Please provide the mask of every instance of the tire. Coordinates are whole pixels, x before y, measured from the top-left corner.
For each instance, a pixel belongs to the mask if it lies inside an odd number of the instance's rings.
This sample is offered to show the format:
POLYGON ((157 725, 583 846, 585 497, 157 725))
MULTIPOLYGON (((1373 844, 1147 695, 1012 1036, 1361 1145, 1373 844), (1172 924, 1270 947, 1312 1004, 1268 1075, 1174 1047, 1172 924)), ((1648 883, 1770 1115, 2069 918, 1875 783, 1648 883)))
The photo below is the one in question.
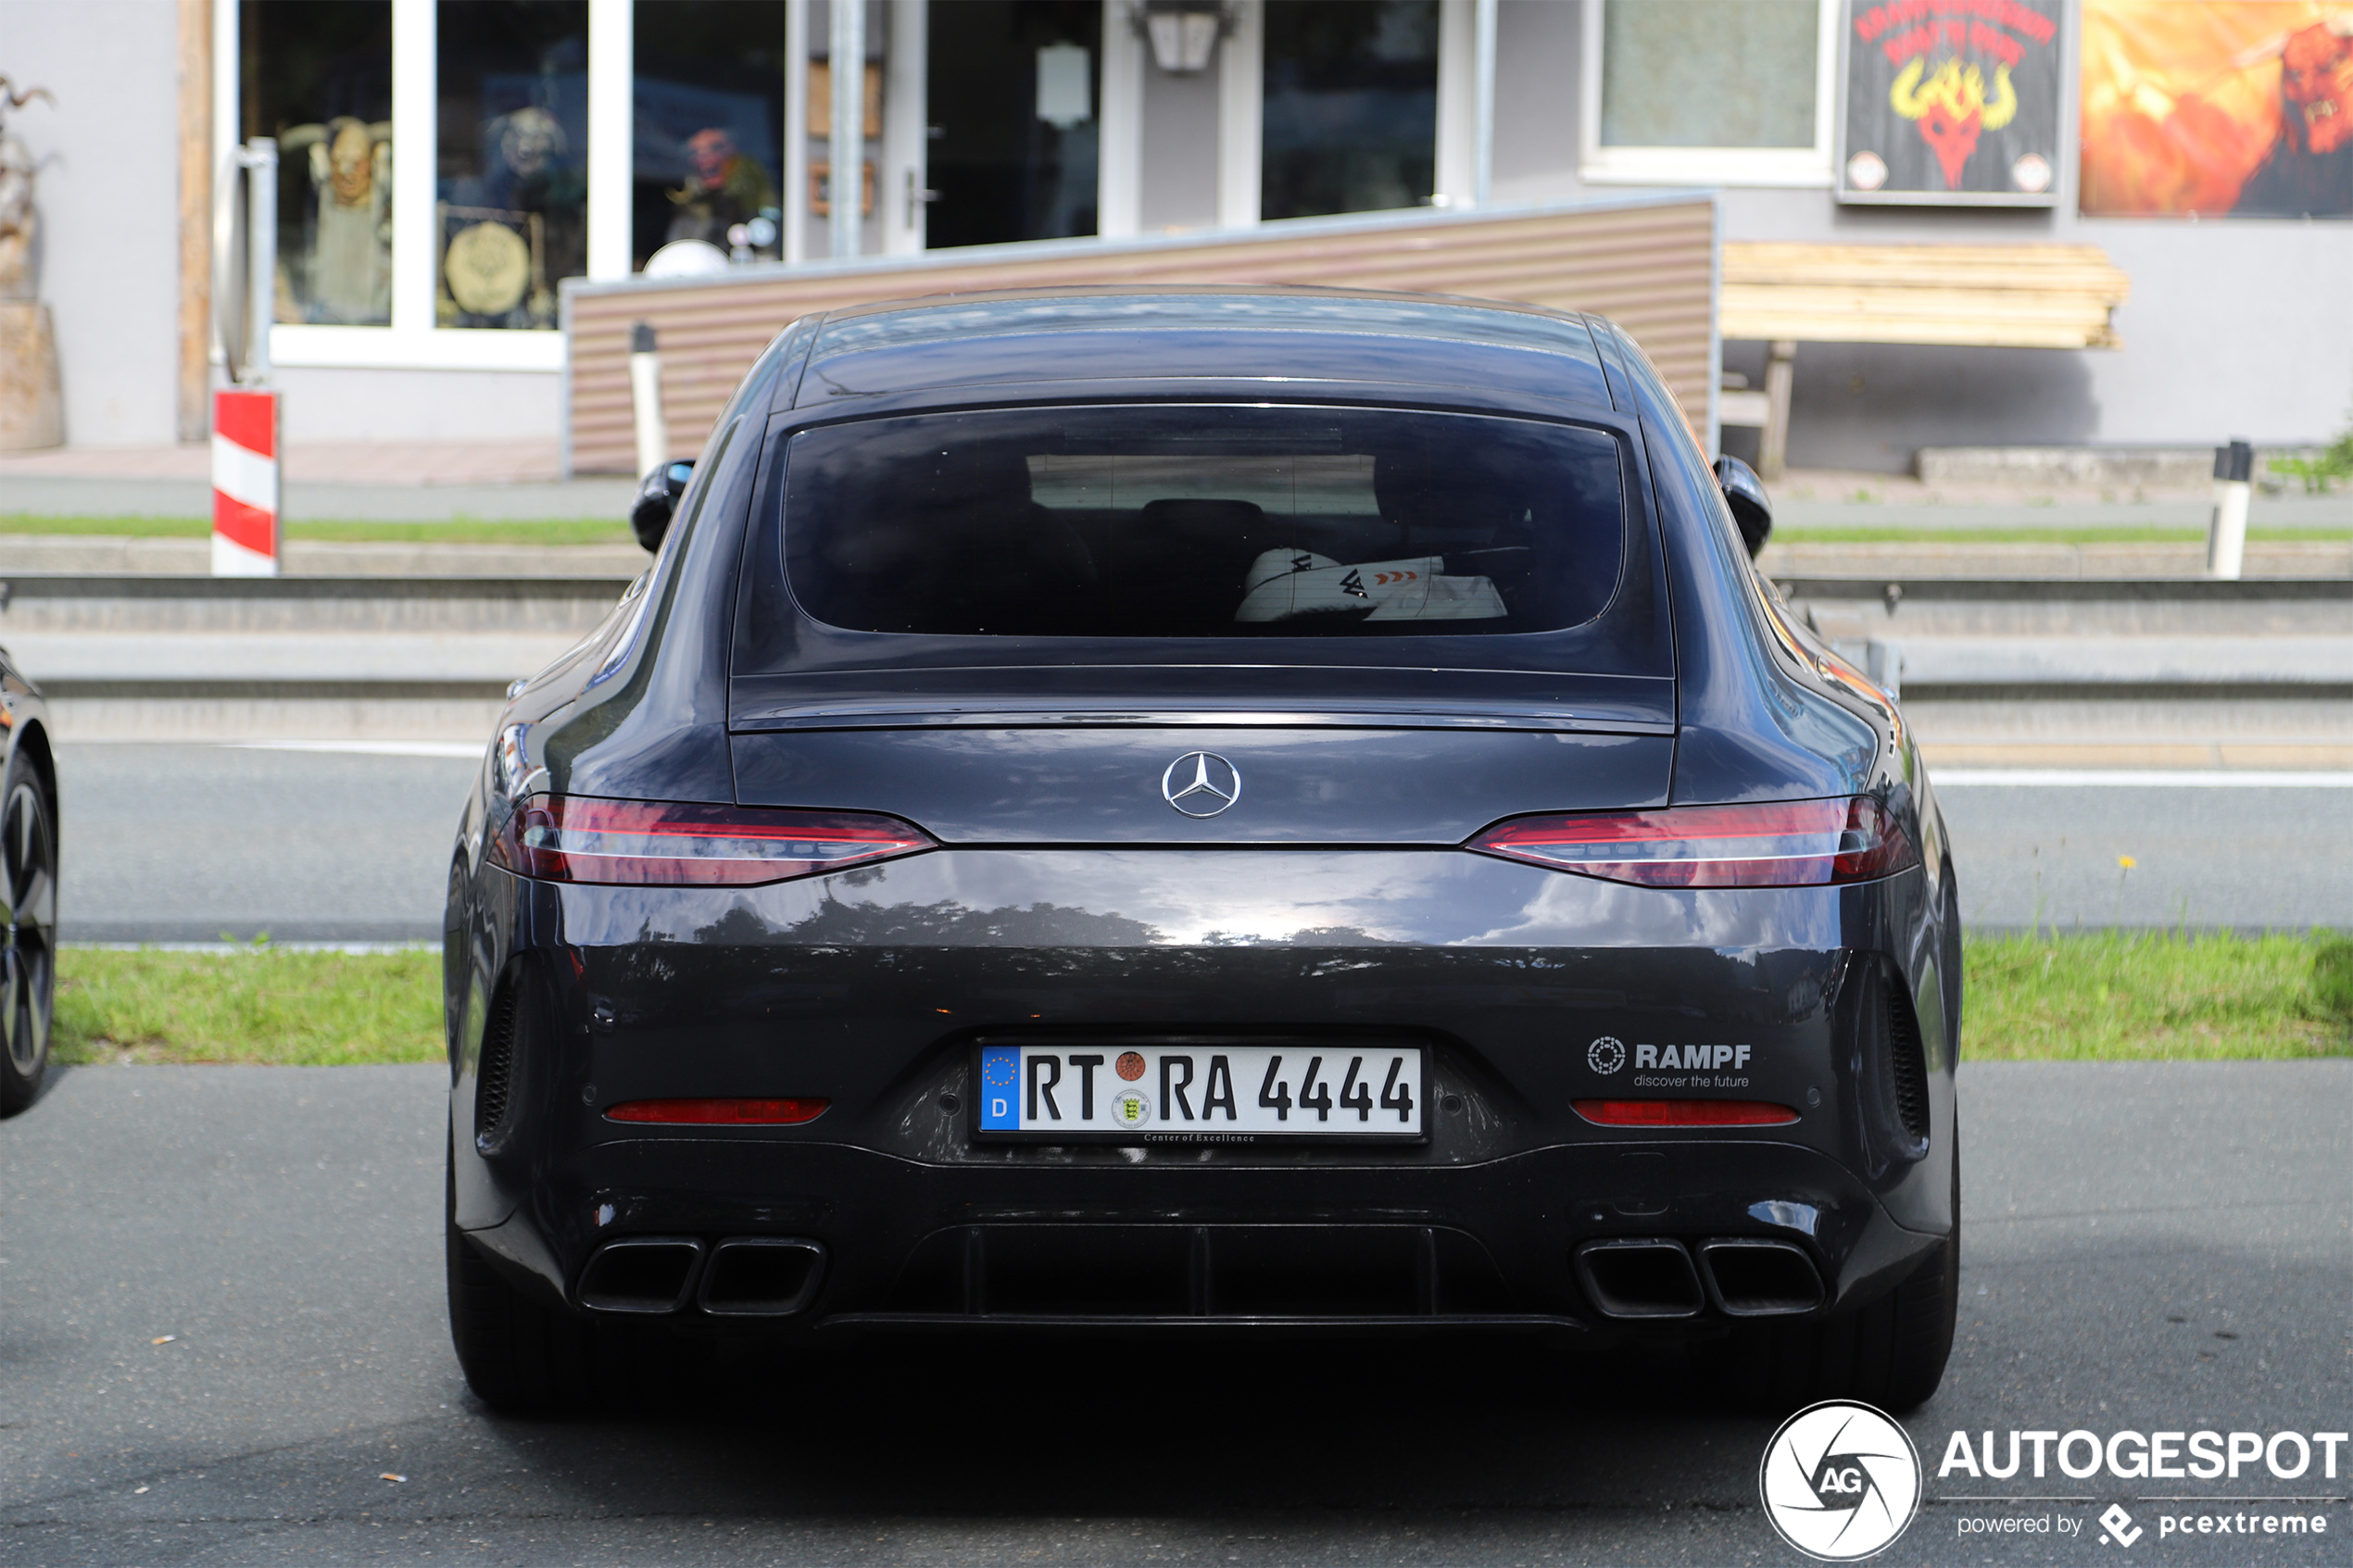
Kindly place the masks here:
POLYGON ((595 1322, 543 1302, 510 1283, 454 1223, 454 1165, 446 1179, 446 1238, 448 1305, 454 1348, 468 1385, 494 1411, 517 1416, 558 1416, 643 1409, 670 1401, 698 1384, 702 1368, 698 1348, 654 1324, 595 1322))
POLYGON ((0 1116, 13 1116, 30 1106, 40 1091, 51 1052, 55 1001, 57 844, 54 812, 40 778, 21 755, 11 761, 0 788, 0 897, 5 897, 8 922, 0 959, 0 1116))
POLYGON ((1856 1399, 1895 1414, 1912 1411, 1932 1396, 1941 1383, 1954 1340, 1959 1296, 1960 1189, 1957 1147, 1953 1160, 1953 1230, 1945 1241, 1894 1292, 1856 1311, 1807 1322, 1741 1323, 1727 1341, 1707 1347, 1701 1364, 1739 1405, 1778 1417, 1828 1399, 1856 1399))

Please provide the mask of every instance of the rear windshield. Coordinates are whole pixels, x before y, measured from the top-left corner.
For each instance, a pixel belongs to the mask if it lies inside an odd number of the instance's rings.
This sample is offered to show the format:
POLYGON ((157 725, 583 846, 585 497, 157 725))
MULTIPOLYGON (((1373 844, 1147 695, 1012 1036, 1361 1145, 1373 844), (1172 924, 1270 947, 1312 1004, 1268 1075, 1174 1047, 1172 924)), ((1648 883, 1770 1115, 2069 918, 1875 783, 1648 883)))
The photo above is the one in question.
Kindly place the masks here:
POLYGON ((816 620, 848 630, 938 635, 1212 637, 1449 634, 1550 632, 1591 621, 1606 604, 1620 574, 1626 524, 1617 442, 1600 431, 1506 419, 1382 410, 1161 406, 989 411, 862 421, 802 432, 790 444, 785 501, 786 565, 794 596, 816 620))

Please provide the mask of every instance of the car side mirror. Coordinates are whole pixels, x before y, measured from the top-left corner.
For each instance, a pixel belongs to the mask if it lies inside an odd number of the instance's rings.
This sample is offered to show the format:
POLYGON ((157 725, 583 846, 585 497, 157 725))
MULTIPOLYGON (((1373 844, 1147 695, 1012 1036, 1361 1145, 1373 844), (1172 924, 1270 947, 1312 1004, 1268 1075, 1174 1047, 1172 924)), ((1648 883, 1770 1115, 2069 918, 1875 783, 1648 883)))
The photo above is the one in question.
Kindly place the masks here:
POLYGON ((1730 456, 1719 458, 1713 469, 1752 560, 1759 555, 1768 539, 1772 529, 1772 510, 1769 497, 1760 479, 1748 464, 1730 456))
POLYGON ((691 478, 694 466, 691 461, 673 461, 658 467, 646 477, 628 519, 638 543, 650 553, 658 550, 671 522, 678 500, 691 478))

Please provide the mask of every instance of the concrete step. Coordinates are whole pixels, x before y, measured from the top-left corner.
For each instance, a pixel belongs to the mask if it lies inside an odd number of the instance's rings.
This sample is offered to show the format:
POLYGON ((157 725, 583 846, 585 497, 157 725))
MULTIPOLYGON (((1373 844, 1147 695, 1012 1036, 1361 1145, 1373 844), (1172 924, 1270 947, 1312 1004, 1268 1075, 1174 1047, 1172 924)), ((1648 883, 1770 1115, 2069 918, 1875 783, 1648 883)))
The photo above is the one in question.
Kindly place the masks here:
POLYGON ((1791 607, 1824 635, 1835 638, 1918 637, 2029 638, 2053 636, 2122 638, 2328 636, 2353 633, 2353 578, 2219 581, 2200 579, 2070 579, 1777 573, 1769 574, 1791 607))
MULTIPOLYGON (((1759 568, 1773 578, 1864 576, 1909 581, 1936 577, 1983 579, 2205 579, 2207 556, 2203 543, 2096 543, 1987 542, 1818 543, 1776 538, 1759 557, 1759 568)), ((2244 575, 2250 579, 2309 578, 2353 579, 2353 540, 2252 541, 2246 547, 2244 575)))
POLYGON ((452 631, 419 632, 11 632, 5 644, 20 667, 51 696, 131 695, 130 687, 161 686, 182 694, 230 685, 261 695, 359 684, 460 687, 474 695, 495 695, 511 681, 543 668, 579 640, 572 633, 452 631))
POLYGON ((203 575, 20 573, 0 580, 0 639, 13 643, 30 633, 432 633, 486 632, 582 633, 599 623, 632 581, 621 575, 497 577, 467 575, 218 578, 203 575))
MULTIPOLYGON (((1863 663, 1874 640, 1900 656, 1906 713, 1932 757, 2114 759, 2145 755, 2166 766, 2341 766, 2353 739, 2353 579, 2245 581, 1811 576, 1782 581, 1793 608, 1863 663)), ((508 684, 557 658, 608 615, 628 583, 610 577, 359 576, 237 579, 133 573, 109 575, 17 574, 0 599, 0 638, 49 694, 65 738, 476 741, 487 735, 508 684)))
POLYGON ((143 573, 104 576, 19 574, 0 584, 0 640, 47 695, 61 738, 71 740, 308 740, 476 742, 489 734, 510 682, 545 667, 605 619, 628 585, 625 577, 290 577, 249 580, 143 573))
MULTIPOLYGON (((651 558, 635 545, 449 544, 431 542, 350 542, 290 539, 283 546, 282 568, 287 576, 439 577, 456 575, 499 577, 545 576, 632 578, 645 571, 651 558)), ((208 577, 211 547, 208 537, 0 533, 0 578, 33 573, 76 575, 170 574, 208 577)))
MULTIPOLYGON (((2353 635, 2221 636, 2176 635, 1908 636, 1886 639, 1901 652, 1901 686, 1908 698, 1994 688, 2032 697, 2049 687, 2134 689, 2280 688, 2282 695, 2353 695, 2353 635)), ((1848 637, 1833 643, 1857 662, 1868 665, 1868 643, 1848 637)))

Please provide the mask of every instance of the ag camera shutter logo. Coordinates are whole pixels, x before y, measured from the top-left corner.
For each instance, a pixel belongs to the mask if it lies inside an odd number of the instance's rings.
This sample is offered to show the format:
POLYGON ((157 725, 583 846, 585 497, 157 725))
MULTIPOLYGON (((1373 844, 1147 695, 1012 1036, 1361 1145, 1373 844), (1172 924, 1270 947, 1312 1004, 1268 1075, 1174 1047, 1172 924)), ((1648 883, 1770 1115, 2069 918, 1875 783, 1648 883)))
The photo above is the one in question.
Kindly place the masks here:
POLYGON ((1880 1410, 1857 1402, 1832 1400, 1813 1405, 1787 1420, 1768 1443, 1759 1471, 1760 1496, 1767 1517, 1789 1546, 1820 1562, 1851 1562, 1869 1557, 1895 1541, 1917 1515, 1923 1488, 1923 1472, 1918 1452, 1906 1430, 1880 1410))

